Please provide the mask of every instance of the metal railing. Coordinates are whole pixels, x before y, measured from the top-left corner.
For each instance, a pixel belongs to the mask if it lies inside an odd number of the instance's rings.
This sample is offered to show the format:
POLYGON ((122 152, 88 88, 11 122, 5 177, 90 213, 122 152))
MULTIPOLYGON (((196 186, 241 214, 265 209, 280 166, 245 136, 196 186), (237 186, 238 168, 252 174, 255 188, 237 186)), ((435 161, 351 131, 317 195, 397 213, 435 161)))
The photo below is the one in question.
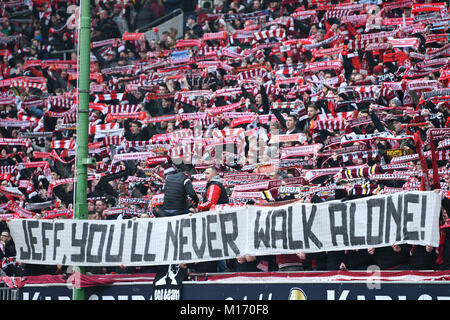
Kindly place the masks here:
POLYGON ((161 17, 138 29, 138 32, 145 32, 154 27, 159 26, 159 25, 176 17, 181 14, 183 14, 183 12, 182 10, 178 8, 166 15, 161 17))
POLYGON ((144 34, 148 42, 153 41, 151 40, 159 41, 161 37, 163 32, 169 31, 173 28, 177 30, 177 34, 176 38, 179 39, 183 37, 184 31, 184 13, 181 9, 177 9, 161 18, 154 21, 150 24, 140 29, 140 33, 143 30, 148 30, 144 34), (157 27, 158 31, 154 32, 151 28, 157 27))

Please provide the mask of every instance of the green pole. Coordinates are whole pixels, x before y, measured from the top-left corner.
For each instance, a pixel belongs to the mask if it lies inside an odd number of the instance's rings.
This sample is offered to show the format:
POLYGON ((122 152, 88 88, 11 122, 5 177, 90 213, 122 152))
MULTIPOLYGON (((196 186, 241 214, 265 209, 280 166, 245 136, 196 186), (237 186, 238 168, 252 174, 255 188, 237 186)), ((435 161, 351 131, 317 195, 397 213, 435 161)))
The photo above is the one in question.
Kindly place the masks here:
MULTIPOLYGON (((90 77, 90 27, 91 23, 90 16, 90 0, 80 0, 80 37, 79 78, 78 103, 77 145, 76 170, 76 191, 74 219, 88 219, 87 194, 87 175, 88 153, 88 137, 89 115, 89 99, 90 77)), ((73 287, 73 300, 85 300, 84 289, 73 287)), ((85 267, 75 266, 73 270, 85 274, 85 267)))

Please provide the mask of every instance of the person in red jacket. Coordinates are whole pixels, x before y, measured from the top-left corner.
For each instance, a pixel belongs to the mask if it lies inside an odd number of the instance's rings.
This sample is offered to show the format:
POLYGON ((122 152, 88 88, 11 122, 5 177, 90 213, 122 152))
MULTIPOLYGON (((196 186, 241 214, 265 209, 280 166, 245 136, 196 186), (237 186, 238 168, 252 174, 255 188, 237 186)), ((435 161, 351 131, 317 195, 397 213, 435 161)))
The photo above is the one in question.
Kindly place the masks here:
POLYGON ((207 181, 206 190, 201 203, 197 207, 198 211, 205 211, 210 210, 213 205, 220 204, 224 204, 228 203, 228 197, 225 189, 222 183, 222 180, 218 174, 217 170, 214 166, 206 169, 204 173, 206 177, 207 181))
MULTIPOLYGON (((204 173, 207 180, 207 184, 205 190, 202 201, 197 205, 197 211, 207 211, 211 209, 213 205, 220 204, 224 204, 228 203, 228 198, 227 194, 217 170, 215 167, 208 167, 204 173)), ((213 273, 218 271, 222 272, 226 270, 226 260, 219 260, 217 261, 210 261, 200 262, 187 265, 192 271, 202 273, 213 273)))

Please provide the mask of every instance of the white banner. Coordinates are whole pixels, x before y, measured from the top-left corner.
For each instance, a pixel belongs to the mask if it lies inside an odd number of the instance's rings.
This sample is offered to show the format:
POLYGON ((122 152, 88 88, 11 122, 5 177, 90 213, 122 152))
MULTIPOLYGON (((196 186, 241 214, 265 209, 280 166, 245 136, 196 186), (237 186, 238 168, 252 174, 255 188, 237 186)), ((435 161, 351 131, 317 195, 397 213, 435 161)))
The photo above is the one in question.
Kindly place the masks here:
POLYGON ((410 244, 439 246, 439 221, 441 198, 437 192, 412 192, 368 197, 347 202, 333 201, 316 204, 295 203, 276 207, 253 206, 230 209, 220 212, 213 211, 167 218, 154 218, 131 220, 57 220, 53 221, 25 219, 7 221, 16 245, 18 261, 36 264, 56 264, 82 266, 131 266, 197 262, 232 258, 248 254, 257 256, 288 253, 361 249, 406 243, 410 244))

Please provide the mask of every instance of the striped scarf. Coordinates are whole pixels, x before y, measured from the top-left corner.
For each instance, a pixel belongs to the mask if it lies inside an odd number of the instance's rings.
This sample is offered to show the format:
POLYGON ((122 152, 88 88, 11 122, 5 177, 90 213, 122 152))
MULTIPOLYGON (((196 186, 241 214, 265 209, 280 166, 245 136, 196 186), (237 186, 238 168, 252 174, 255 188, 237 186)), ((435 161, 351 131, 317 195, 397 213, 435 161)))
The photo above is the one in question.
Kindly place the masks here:
POLYGON ((384 131, 384 132, 375 133, 371 134, 347 134, 342 136, 340 142, 342 144, 361 141, 366 141, 375 139, 390 140, 398 140, 411 139, 412 137, 413 136, 406 135, 402 135, 394 136, 392 133, 384 131))
POLYGON ((31 142, 29 139, 17 138, 0 138, 0 145, 7 145, 5 146, 17 145, 21 146, 30 147, 31 146, 31 142))
POLYGON ((298 100, 294 101, 280 102, 273 102, 271 106, 271 109, 304 109, 304 106, 302 102, 298 100))
POLYGON ((368 48, 370 45, 370 49, 373 50, 373 46, 379 44, 383 46, 382 44, 385 41, 381 38, 372 38, 374 39, 360 40, 349 40, 348 44, 347 45, 347 49, 351 51, 364 50, 368 48))
POLYGON ((112 92, 108 94, 99 94, 95 95, 95 101, 93 102, 97 103, 99 101, 104 101, 117 100, 121 100, 124 98, 125 94, 126 93, 118 93, 112 92))
POLYGON ((281 16, 281 17, 274 19, 276 20, 270 21, 268 22, 263 25, 263 28, 270 27, 270 26, 278 24, 286 28, 287 31, 291 32, 295 31, 294 19, 290 16, 281 16))
POLYGON ((355 10, 350 9, 338 10, 334 9, 336 10, 332 10, 326 11, 324 15, 323 14, 322 22, 330 19, 331 18, 340 18, 348 16, 352 14, 355 10))
POLYGON ((32 88, 40 90, 45 94, 49 92, 48 91, 46 83, 42 83, 25 81, 21 80, 23 81, 12 81, 11 83, 11 87, 15 87, 32 88))
POLYGON ((356 185, 352 186, 352 188, 349 192, 350 194, 355 195, 374 195, 381 191, 382 189, 379 185, 367 183, 366 184, 356 185))
POLYGON ((323 130, 340 131, 345 129, 344 119, 323 119, 325 120, 321 120, 311 121, 311 123, 310 130, 317 131, 323 130))
POLYGON ((346 153, 339 155, 342 157, 342 161, 345 162, 351 161, 357 159, 364 159, 375 158, 379 155, 379 151, 377 150, 373 150, 369 151, 361 151, 346 153))
POLYGON ((372 175, 376 174, 381 173, 381 169, 379 165, 375 165, 373 166, 359 166, 358 168, 341 170, 343 171, 336 177, 338 181, 339 180, 343 179, 345 180, 359 178, 367 178, 372 175))
POLYGON ((285 40, 286 38, 286 32, 283 28, 280 28, 276 29, 272 29, 263 31, 255 32, 253 36, 253 42, 254 44, 261 40, 263 40, 271 38, 276 38, 279 40, 285 40))
POLYGON ((73 106, 74 102, 74 100, 67 97, 54 96, 52 97, 48 97, 46 100, 47 103, 50 109, 52 106, 57 107, 69 108, 73 106))
POLYGON ((307 72, 318 72, 318 71, 331 69, 334 70, 339 71, 343 68, 343 64, 342 61, 338 60, 332 60, 328 61, 322 61, 310 63, 308 65, 303 71, 306 73, 307 72))
POLYGON ((197 108, 207 108, 209 104, 208 103, 204 103, 198 102, 187 96, 182 95, 180 94, 176 94, 174 98, 174 101, 181 104, 182 103, 186 104, 191 105, 197 108))
POLYGON ((73 210, 69 209, 55 209, 53 210, 48 210, 44 211, 41 215, 41 219, 53 219, 64 216, 70 219, 73 217, 73 210))
POLYGON ((110 131, 119 129, 120 126, 119 123, 107 123, 105 124, 93 125, 89 125, 88 131, 89 135, 96 135, 97 133, 101 133, 106 134, 110 131))
POLYGON ((51 149, 75 149, 75 141, 73 140, 52 140, 51 147, 51 149))
MULTIPOLYGON (((309 156, 315 154, 317 154, 320 149, 323 146, 320 144, 311 144, 313 145, 309 145, 294 147, 282 147, 281 150, 280 155, 280 159, 283 159, 291 157, 296 157, 309 156)), ((298 141, 298 138, 295 140, 298 141)), ((291 136, 293 135, 288 135, 291 136)))
POLYGON ((297 74, 306 67, 305 66, 303 63, 298 63, 296 64, 288 64, 290 65, 280 64, 276 65, 276 70, 278 71, 274 72, 278 75, 291 75, 297 74))

